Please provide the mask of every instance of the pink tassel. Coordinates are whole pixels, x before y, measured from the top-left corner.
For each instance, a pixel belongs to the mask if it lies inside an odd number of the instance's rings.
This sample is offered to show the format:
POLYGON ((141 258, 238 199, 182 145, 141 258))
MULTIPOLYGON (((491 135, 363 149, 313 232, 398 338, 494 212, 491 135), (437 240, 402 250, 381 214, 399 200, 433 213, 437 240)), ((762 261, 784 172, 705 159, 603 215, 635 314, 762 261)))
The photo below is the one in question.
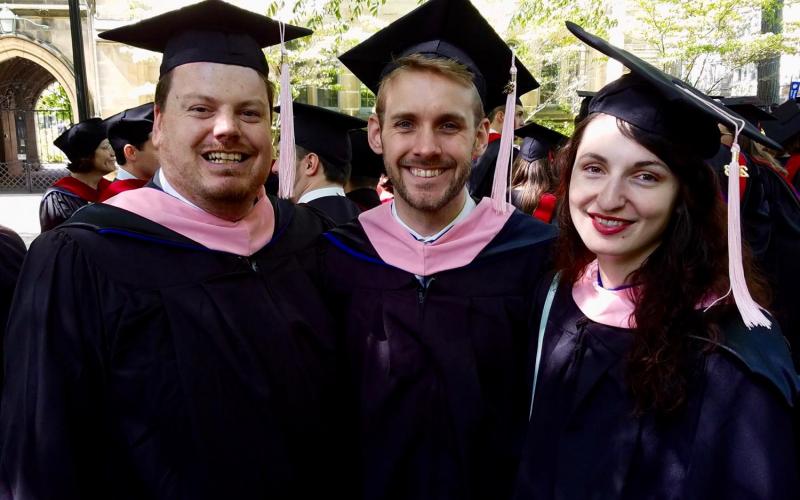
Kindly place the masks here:
POLYGON ((292 196, 295 182, 296 164, 296 157, 294 131, 293 106, 290 84, 289 65, 287 61, 287 53, 284 42, 285 30, 285 24, 279 21, 280 25, 281 49, 282 60, 281 64, 279 101, 280 109, 280 134, 279 157, 279 166, 278 170, 279 182, 278 197, 289 200, 292 196))
POLYGON ((517 69, 515 65, 515 56, 512 49, 512 56, 510 72, 510 80, 505 107, 505 114, 501 133, 500 144, 493 181, 491 197, 494 210, 499 214, 506 214, 512 207, 508 202, 508 187, 510 183, 511 169, 511 153, 514 137, 514 120, 516 108, 516 81, 517 69))
POLYGON ((739 157, 740 147, 737 142, 741 127, 736 126, 734 141, 731 148, 732 154, 731 162, 728 167, 728 240, 729 280, 735 303, 744 322, 748 329, 758 326, 771 328, 771 323, 762 311, 760 307, 752 298, 748 290, 743 268, 742 259, 741 225, 740 220, 740 187, 739 183, 740 173, 739 157))

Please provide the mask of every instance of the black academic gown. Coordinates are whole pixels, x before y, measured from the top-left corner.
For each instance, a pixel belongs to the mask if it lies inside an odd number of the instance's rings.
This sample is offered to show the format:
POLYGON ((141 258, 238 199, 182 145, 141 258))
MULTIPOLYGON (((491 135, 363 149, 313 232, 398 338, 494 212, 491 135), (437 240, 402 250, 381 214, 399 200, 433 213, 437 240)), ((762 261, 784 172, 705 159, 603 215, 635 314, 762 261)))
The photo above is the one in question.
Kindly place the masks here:
MULTIPOLYGON (((790 342, 796 366, 800 369, 800 308, 797 303, 798 287, 800 280, 800 216, 800 201, 785 181, 774 169, 756 164, 745 155, 749 172, 744 193, 741 193, 741 220, 743 239, 749 244, 758 267, 765 275, 772 289, 772 310, 790 342)), ((724 174, 724 165, 730 161, 730 148, 721 145, 720 153, 709 161, 718 174, 724 195, 727 199, 727 178, 724 174)))
POLYGON ((346 193, 346 197, 355 203, 362 212, 378 206, 381 204, 380 196, 375 188, 358 188, 346 193))
MULTIPOLYGON (((18 234, 6 227, 0 225, 0 361, 2 361, 2 342, 4 338, 6 325, 14 292, 22 263, 27 250, 25 244, 18 234)), ((0 389, 2 386, 2 374, 0 371, 0 389)))
MULTIPOLYGON (((518 500, 592 499, 637 500, 787 500, 796 498, 799 490, 796 410, 790 407, 797 399, 797 379, 786 345, 778 332, 746 331, 732 306, 724 316, 739 323, 734 338, 733 329, 721 328, 732 340, 724 347, 715 347, 707 340, 696 339, 696 373, 690 380, 685 409, 670 418, 657 418, 650 412, 636 418, 626 379, 626 356, 633 342, 632 331, 595 323, 584 316, 575 304, 569 286, 561 286, 554 300, 546 332, 532 416, 514 498, 518 500)), ((530 359, 535 359, 535 343, 530 359)))
POLYGON ((321 212, 331 220, 336 225, 340 225, 349 222, 358 216, 361 212, 358 206, 352 201, 345 196, 334 195, 317 198, 306 203, 306 204, 315 208, 321 212))
POLYGON ((555 229, 517 211, 492 241, 469 265, 428 276, 424 287, 413 274, 383 263, 357 221, 327 232, 323 255, 326 283, 346 334, 348 360, 360 434, 359 444, 362 497, 367 500, 498 499, 509 497, 525 422, 528 387, 524 372, 532 293, 539 278, 547 267, 555 229))
MULTIPOLYGON (((491 196, 493 182, 497 159, 499 152, 501 139, 497 139, 489 143, 483 155, 480 156, 473 166, 470 176, 469 183, 469 187, 470 195, 474 198, 480 199, 491 196)), ((512 164, 518 153, 517 149, 512 146, 512 164)))
POLYGON ((340 462, 330 459, 330 440, 341 436, 333 414, 339 403, 332 400, 334 349, 329 317, 308 269, 314 254, 309 248, 324 228, 319 218, 306 208, 272 200, 276 215, 274 238, 250 258, 214 251, 151 221, 115 207, 97 203, 81 210, 66 224, 41 236, 33 243, 23 267, 8 328, 6 347, 6 380, 0 423, 2 481, 14 499, 114 500, 291 499, 319 498, 337 489, 340 462))
POLYGON ((80 208, 89 204, 90 202, 73 193, 63 189, 52 187, 46 190, 41 201, 39 210, 40 226, 42 232, 48 231, 60 225, 68 219, 80 208))

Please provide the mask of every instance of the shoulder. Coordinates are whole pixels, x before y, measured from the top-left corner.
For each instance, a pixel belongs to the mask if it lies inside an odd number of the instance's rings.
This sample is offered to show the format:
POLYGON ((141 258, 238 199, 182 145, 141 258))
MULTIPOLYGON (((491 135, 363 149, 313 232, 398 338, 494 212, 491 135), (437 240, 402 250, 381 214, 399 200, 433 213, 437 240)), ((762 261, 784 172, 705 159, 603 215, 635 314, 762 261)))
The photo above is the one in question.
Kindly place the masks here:
POLYGON ((794 406, 800 393, 800 380, 794 366, 787 342, 778 325, 774 320, 770 329, 762 327, 746 328, 735 307, 725 307, 714 315, 712 324, 719 332, 715 339, 709 336, 695 337, 698 341, 713 346, 713 350, 709 357, 709 366, 713 367, 707 374, 713 378, 720 378, 720 383, 730 384, 736 373, 741 383, 766 387, 790 406, 794 406))
POLYGON ((515 251, 532 251, 537 254, 544 252, 548 255, 558 233, 557 228, 519 211, 515 210, 504 226, 482 252, 480 257, 488 257, 515 251))

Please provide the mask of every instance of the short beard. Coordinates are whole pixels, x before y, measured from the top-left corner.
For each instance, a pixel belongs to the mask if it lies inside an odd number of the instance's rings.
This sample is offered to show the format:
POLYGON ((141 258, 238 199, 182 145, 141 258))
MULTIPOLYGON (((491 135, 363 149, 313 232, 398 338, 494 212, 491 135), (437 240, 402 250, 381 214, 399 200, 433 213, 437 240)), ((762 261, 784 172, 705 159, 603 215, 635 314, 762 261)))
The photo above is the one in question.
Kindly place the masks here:
MULTIPOLYGON (((437 212, 446 206, 461 193, 470 175, 471 165, 471 161, 466 161, 459 166, 455 167, 455 176, 441 197, 437 199, 429 199, 424 196, 415 199, 404 184, 400 175, 389 175, 393 185, 394 191, 394 195, 399 197, 407 203, 411 208, 424 212, 437 212)), ((452 165, 456 164, 455 160, 441 162, 410 162, 407 164, 400 160, 396 168, 395 173, 399 173, 400 168, 412 166, 422 166, 441 165, 447 168, 452 168, 452 165)))

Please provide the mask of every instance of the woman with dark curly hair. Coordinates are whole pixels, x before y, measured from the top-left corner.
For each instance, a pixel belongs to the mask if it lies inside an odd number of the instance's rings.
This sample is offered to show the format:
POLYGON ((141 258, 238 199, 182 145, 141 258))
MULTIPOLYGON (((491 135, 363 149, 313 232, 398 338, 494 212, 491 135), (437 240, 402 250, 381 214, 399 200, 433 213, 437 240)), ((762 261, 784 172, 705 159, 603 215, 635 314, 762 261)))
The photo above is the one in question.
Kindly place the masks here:
POLYGON ((766 288, 750 265, 747 251, 741 259, 749 288, 736 280, 739 255, 728 247, 724 205, 715 174, 703 159, 716 153, 720 139, 716 122, 726 118, 724 110, 641 61, 570 24, 570 30, 590 45, 630 66, 633 72, 605 86, 591 102, 589 114, 557 158, 561 171, 560 246, 557 250, 557 276, 542 287, 538 304, 542 311, 534 345, 530 425, 516 485, 516 499, 795 499, 799 490, 796 417, 793 408, 798 392, 798 378, 778 326, 753 306, 753 299, 766 304, 766 288))
POLYGON ((99 193, 106 189, 111 182, 102 177, 116 170, 115 153, 106 136, 106 122, 98 118, 92 118, 75 124, 56 139, 53 143, 65 153, 69 161, 67 168, 70 172, 69 176, 60 179, 44 193, 39 209, 41 232, 47 231, 56 227, 68 219, 78 209, 85 205, 98 201, 99 193))

